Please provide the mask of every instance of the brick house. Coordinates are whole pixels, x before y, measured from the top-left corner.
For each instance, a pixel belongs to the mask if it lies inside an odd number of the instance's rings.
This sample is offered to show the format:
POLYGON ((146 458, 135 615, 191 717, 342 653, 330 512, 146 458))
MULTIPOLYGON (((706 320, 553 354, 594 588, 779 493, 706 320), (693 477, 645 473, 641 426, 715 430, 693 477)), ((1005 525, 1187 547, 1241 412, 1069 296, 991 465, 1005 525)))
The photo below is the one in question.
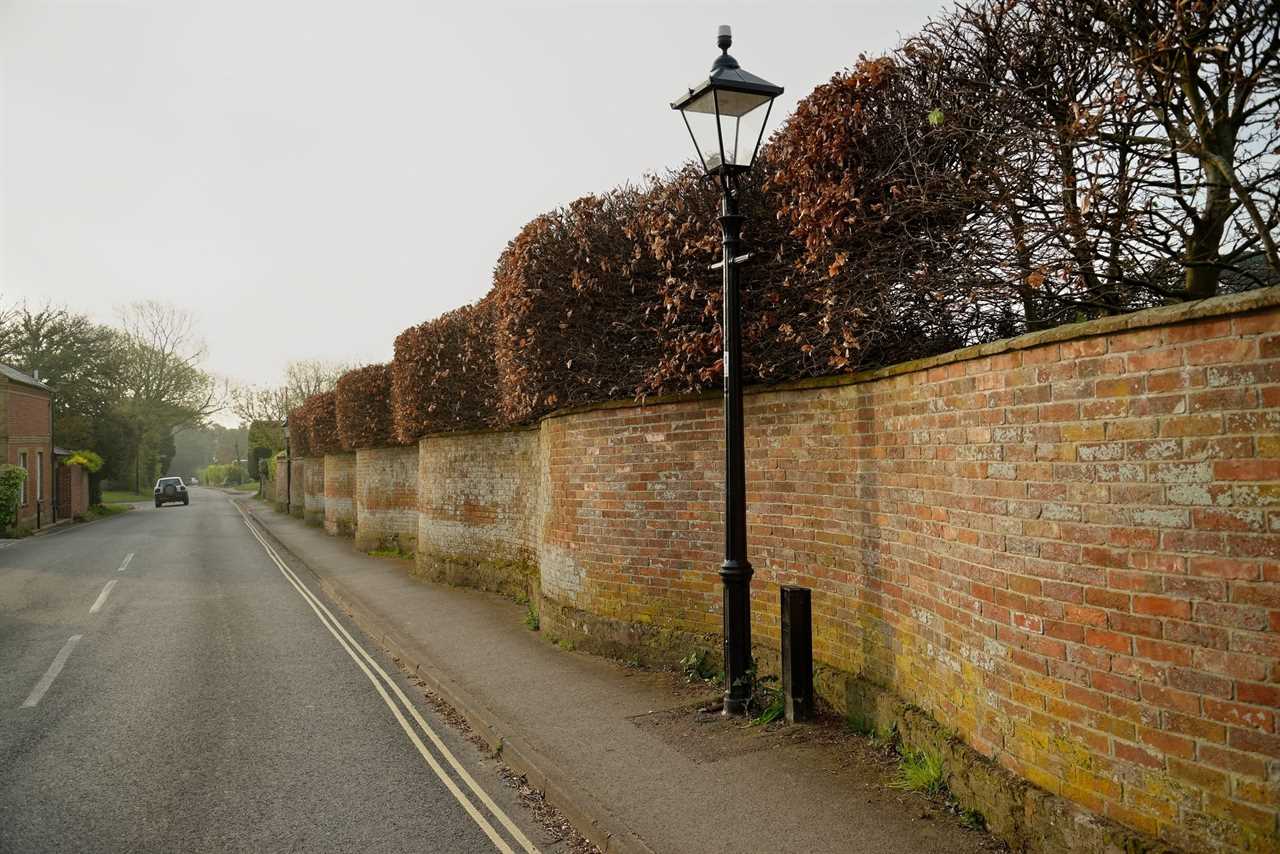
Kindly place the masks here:
POLYGON ((54 450, 52 440, 52 402, 50 389, 39 380, 7 365, 0 364, 0 453, 4 462, 25 468, 29 474, 20 497, 17 524, 33 527, 51 524, 54 492, 54 450))

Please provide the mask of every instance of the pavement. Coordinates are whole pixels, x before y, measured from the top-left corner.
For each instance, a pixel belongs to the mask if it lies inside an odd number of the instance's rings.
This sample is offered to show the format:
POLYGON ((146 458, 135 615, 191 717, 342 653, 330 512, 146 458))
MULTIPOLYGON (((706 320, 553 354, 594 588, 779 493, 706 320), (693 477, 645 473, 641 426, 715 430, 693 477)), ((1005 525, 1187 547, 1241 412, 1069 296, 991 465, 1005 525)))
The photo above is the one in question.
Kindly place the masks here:
POLYGON ((957 819, 924 798, 885 787, 892 767, 860 738, 833 736, 831 726, 755 727, 697 712, 699 697, 672 674, 643 672, 603 659, 558 648, 524 626, 524 607, 494 595, 427 582, 411 575, 409 561, 370 557, 355 550, 349 540, 330 537, 257 501, 239 501, 265 529, 291 563, 306 567, 329 596, 347 608, 351 617, 456 708, 491 744, 501 747, 503 760, 528 777, 593 842, 606 852, 842 852, 888 854, 985 851, 997 847, 987 835, 962 828, 957 819))
POLYGON ((289 577, 225 495, 194 489, 191 506, 150 507, 8 544, 0 557, 0 851, 394 851, 465 852, 566 850, 496 774, 498 763, 447 724, 394 662, 321 596, 307 595, 315 581, 289 577))

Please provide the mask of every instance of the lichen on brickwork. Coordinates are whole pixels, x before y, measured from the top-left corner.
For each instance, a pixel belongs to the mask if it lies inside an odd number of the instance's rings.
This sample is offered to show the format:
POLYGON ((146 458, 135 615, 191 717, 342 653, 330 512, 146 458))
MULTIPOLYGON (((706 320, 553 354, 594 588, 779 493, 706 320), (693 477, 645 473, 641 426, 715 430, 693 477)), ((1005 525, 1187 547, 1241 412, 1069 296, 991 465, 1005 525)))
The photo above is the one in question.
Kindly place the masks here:
MULTIPOLYGON (((1019 851, 1159 851, 1175 846, 1221 852, 1276 851, 1280 788, 1280 603, 1274 590, 1280 582, 1280 309, 1255 295, 1060 329, 865 374, 752 391, 746 402, 753 629, 762 668, 776 668, 779 585, 800 584, 813 589, 815 678, 823 703, 897 725, 910 749, 935 751, 945 759, 951 790, 1019 851)), ((722 450, 718 402, 688 394, 639 406, 614 403, 550 415, 534 429, 425 437, 418 446, 356 453, 354 497, 358 541, 420 548, 415 571, 433 578, 535 599, 543 632, 583 650, 672 667, 695 651, 719 649, 722 450)), ((341 508, 340 472, 319 491, 341 508)))

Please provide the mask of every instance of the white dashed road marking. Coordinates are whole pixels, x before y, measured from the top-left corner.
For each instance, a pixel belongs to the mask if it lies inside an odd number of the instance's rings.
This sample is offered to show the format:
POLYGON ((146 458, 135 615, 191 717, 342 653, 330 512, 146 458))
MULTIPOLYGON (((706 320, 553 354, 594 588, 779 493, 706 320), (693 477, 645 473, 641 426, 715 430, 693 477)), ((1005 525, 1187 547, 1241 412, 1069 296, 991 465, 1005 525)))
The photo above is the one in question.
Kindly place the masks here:
POLYGON ((134 557, 134 553, 131 552, 127 554, 117 571, 121 572, 125 571, 134 557))
POLYGON ((67 640, 46 672, 23 703, 22 708, 28 708, 35 707, 60 673, 75 646, 81 639, 83 635, 74 635, 67 640))
POLYGON ((111 591, 118 582, 118 579, 113 579, 107 582, 99 596, 88 612, 91 614, 97 613, 102 607, 111 591))

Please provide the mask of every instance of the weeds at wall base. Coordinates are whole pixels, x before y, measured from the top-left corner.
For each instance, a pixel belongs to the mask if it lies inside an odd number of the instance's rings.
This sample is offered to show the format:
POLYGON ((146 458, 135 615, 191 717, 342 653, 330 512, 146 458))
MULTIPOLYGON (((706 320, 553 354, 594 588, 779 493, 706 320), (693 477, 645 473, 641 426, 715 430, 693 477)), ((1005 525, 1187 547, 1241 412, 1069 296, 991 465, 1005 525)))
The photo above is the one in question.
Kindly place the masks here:
POLYGON ((923 753, 937 758, 941 765, 941 786, 950 793, 955 809, 975 823, 980 817, 987 830, 1014 850, 1031 854, 1067 854, 1071 852, 1117 851, 1127 854, 1178 854, 1178 849, 1095 814, 1066 799, 1039 788, 979 754, 919 708, 906 703, 890 691, 852 674, 845 683, 846 726, 880 738, 891 733, 898 752, 904 756, 923 753))

